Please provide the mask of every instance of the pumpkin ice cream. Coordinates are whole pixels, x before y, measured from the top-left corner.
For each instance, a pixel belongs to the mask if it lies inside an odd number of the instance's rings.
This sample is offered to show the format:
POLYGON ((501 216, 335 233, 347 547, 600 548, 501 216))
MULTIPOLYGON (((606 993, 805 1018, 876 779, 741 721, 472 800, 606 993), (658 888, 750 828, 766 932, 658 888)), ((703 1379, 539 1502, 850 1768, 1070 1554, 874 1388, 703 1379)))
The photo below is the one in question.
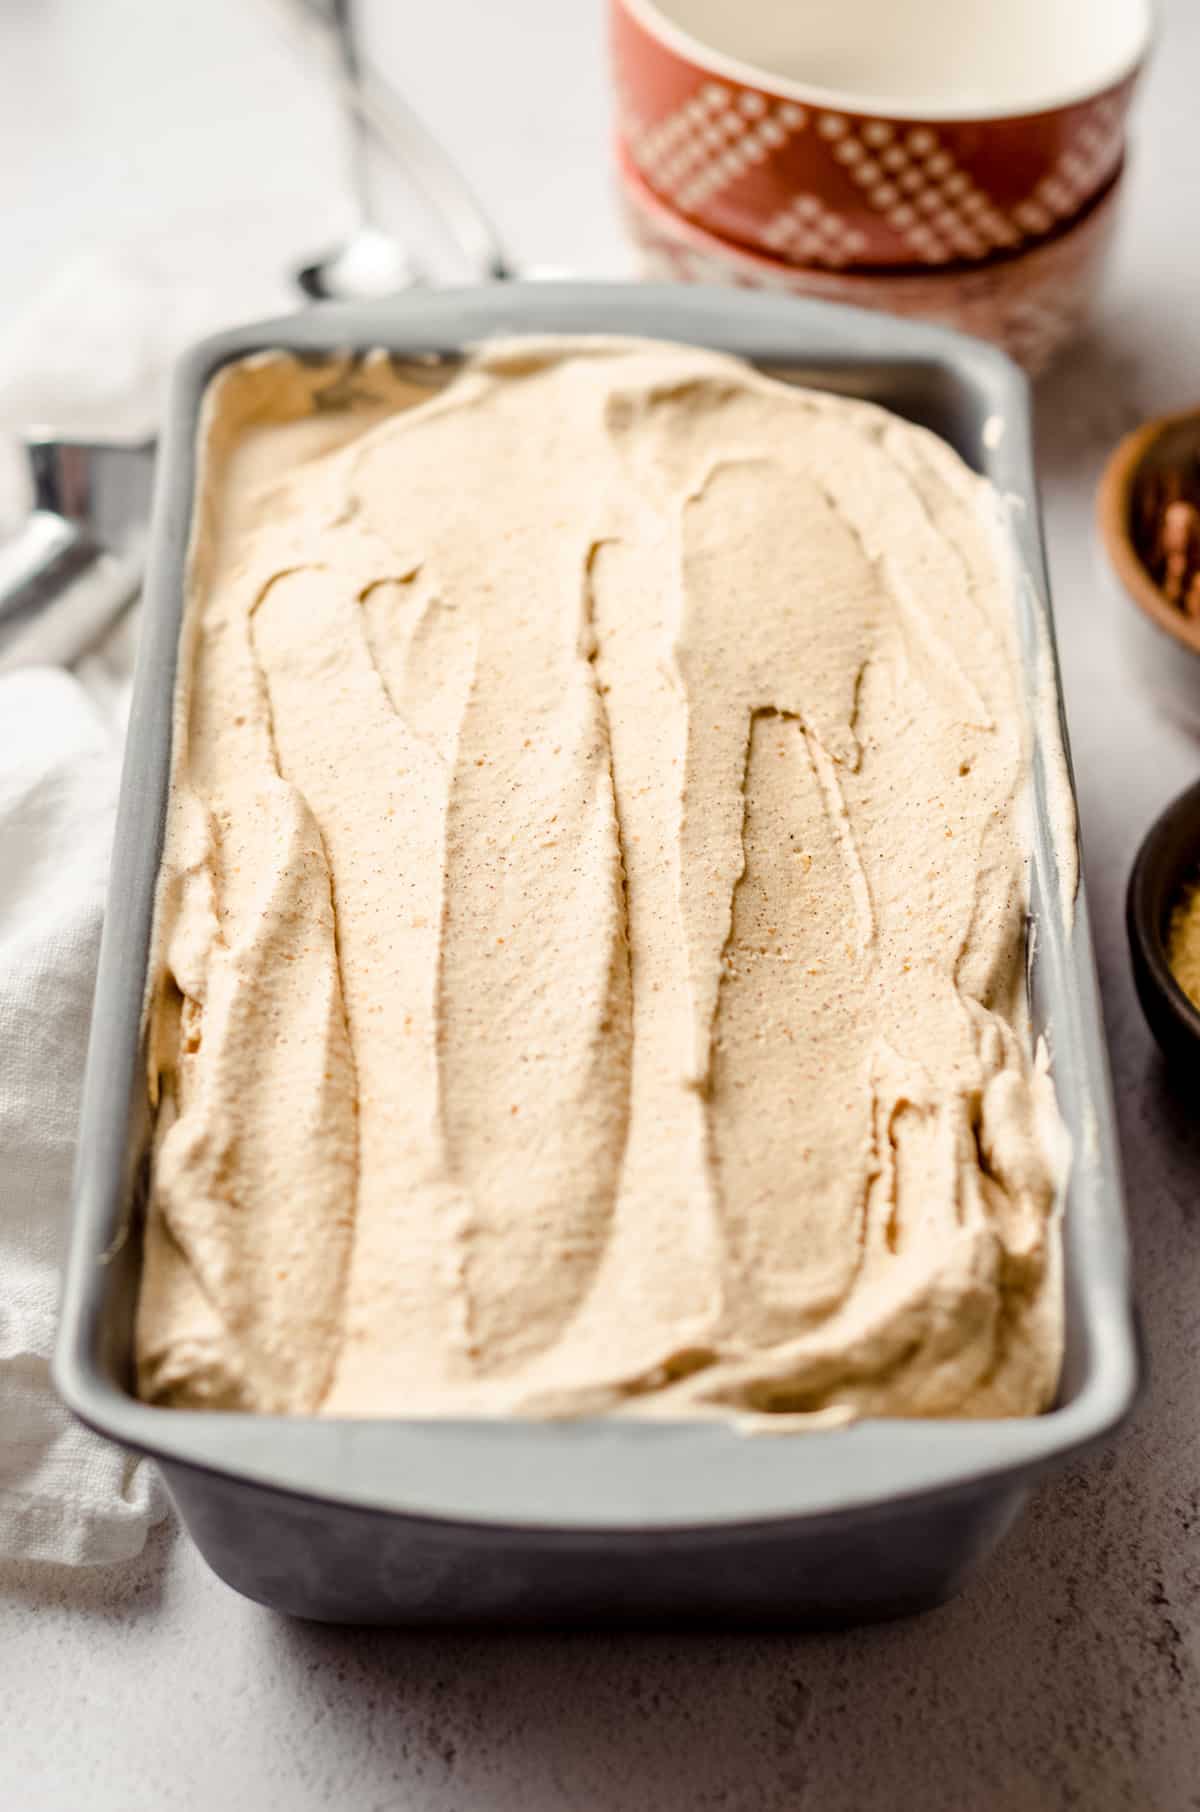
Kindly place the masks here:
POLYGON ((725 356, 655 342, 504 342, 482 350, 444 388, 422 387, 383 360, 323 369, 275 355, 229 368, 207 404, 178 694, 172 795, 159 895, 149 1057, 156 1132, 137 1344, 141 1394, 160 1403, 338 1415, 803 1413, 972 1416, 1036 1413, 1053 1399, 1062 1349, 1057 1214, 1063 1135, 1026 1013, 1027 742, 996 497, 943 442, 871 405, 790 387, 725 356))

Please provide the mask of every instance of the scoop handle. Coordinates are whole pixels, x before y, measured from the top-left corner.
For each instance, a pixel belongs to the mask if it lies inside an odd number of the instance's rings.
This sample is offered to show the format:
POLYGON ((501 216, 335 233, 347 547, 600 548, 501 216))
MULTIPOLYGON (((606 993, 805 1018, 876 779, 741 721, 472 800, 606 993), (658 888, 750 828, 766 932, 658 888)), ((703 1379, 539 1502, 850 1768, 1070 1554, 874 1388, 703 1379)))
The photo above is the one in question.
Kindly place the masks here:
POLYGON ((135 530, 146 462, 143 449, 103 449, 81 442, 33 438, 26 446, 34 492, 34 507, 15 536, 0 545, 0 673, 22 665, 67 663, 83 653, 131 602, 141 581, 141 530, 135 530), (98 458, 105 461, 111 489, 114 471, 123 491, 119 515, 130 519, 119 552, 104 545, 89 525, 98 504, 96 476, 98 458))

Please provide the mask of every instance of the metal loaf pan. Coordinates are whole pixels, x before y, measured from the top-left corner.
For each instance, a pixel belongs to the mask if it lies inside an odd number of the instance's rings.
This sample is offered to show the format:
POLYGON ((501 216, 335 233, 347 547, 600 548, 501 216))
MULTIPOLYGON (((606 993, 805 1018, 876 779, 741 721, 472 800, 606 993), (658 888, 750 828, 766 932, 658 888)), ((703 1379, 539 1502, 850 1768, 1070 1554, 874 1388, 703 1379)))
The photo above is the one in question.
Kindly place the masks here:
POLYGON ((434 362, 488 336, 516 332, 615 333, 662 337, 729 350, 795 381, 875 400, 939 432, 1013 500, 1012 531, 1022 577, 1013 589, 1031 701, 1058 684, 1031 454, 1026 382, 1000 353, 949 332, 813 302, 700 288, 561 283, 416 293, 376 305, 335 307, 227 333, 194 349, 177 372, 162 445, 142 634, 87 1072, 55 1380, 69 1407, 101 1433, 158 1459, 186 1524, 214 1570, 250 1598, 308 1618, 365 1622, 611 1620, 843 1621, 915 1610, 948 1596, 1002 1535, 1038 1475, 1114 1430, 1135 1397, 1138 1357, 1116 1140, 1085 898, 1066 899, 1049 824, 1053 766, 1036 746, 1031 991, 1035 1028, 1046 1033, 1074 1155, 1065 1213, 1067 1349, 1058 1405, 1043 1417, 1004 1421, 867 1421, 839 1430, 757 1437, 720 1422, 673 1423, 288 1419, 149 1407, 133 1397, 131 1341, 141 1242, 139 1203, 148 1128, 141 1021, 171 756, 171 712, 194 486, 198 414, 208 381, 227 362, 276 346, 304 355, 381 346, 404 358, 434 362))

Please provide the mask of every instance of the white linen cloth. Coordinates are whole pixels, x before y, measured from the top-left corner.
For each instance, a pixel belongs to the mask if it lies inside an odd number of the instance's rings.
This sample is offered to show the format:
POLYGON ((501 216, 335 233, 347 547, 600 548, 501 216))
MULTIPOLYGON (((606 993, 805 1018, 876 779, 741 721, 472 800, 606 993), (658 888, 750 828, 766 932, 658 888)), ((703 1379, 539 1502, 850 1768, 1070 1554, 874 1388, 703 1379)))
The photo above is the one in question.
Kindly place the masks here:
POLYGON ((73 674, 51 668, 30 668, 0 676, 0 1555, 89 1565, 124 1559, 140 1551, 148 1525, 164 1508, 151 1470, 75 1423, 53 1393, 48 1368, 56 1321, 58 1262, 68 1199, 119 764, 120 740, 73 674))
MULTIPOLYGON (((166 1512, 166 1499, 153 1471, 74 1422, 55 1396, 48 1372, 56 1321, 59 1258, 68 1207, 78 1111, 136 625, 132 612, 100 649, 80 650, 72 671, 40 665, 36 640, 22 641, 23 668, 0 675, 0 1557, 84 1565, 120 1561, 141 1551, 149 1525, 166 1512)), ((292 307, 277 235, 248 234, 243 258, 230 251, 227 229, 219 260, 211 232, 188 231, 166 265, 158 245, 116 255, 84 253, 65 269, 0 347, 0 436, 38 422, 75 435, 129 437, 154 431, 166 372, 183 344, 219 326, 292 307), (214 289, 211 270, 236 271, 237 291, 214 289)), ((11 443, 0 461, 0 534, 14 526, 24 505, 11 443)))

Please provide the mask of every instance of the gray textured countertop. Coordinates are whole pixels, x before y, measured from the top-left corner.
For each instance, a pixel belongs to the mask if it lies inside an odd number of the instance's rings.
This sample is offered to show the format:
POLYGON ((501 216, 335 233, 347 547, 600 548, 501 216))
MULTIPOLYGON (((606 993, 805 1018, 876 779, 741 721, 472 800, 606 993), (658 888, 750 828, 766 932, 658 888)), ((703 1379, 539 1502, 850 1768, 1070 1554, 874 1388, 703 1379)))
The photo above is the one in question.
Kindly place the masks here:
MULTIPOLYGON (((140 1562, 101 1575, 0 1567, 0 1805, 24 1812, 154 1812, 241 1805, 277 1812, 461 1812, 644 1812, 863 1812, 919 1805, 923 1812, 1179 1811, 1200 1806, 1200 1124, 1193 1095, 1165 1080, 1133 997, 1122 924, 1124 882, 1149 818, 1200 769, 1200 748, 1164 726, 1126 680, 1114 631, 1119 610, 1094 553, 1090 501, 1109 444, 1142 414, 1200 399, 1200 256, 1192 185, 1200 66, 1200 7, 1172 0, 1163 45, 1144 93, 1119 255, 1090 332, 1041 388, 1039 441, 1056 604, 1149 1353, 1150 1393, 1117 1447, 1047 1484, 984 1575, 955 1603, 921 1620, 863 1632, 815 1637, 448 1637, 294 1627, 240 1600, 208 1573, 185 1540, 160 1529, 140 1562)), ((276 166, 266 203, 304 227, 336 213, 328 125, 310 92, 289 100, 276 83, 256 116, 249 104, 273 51, 247 0, 184 8, 181 0, 59 0, 43 7, 7 6, 0 21, 0 165, 6 172, 0 320, 13 314, 81 235, 117 237, 244 189, 260 141, 306 160, 301 205, 276 166), (46 90, 70 37, 70 107, 53 109, 46 90), (216 153, 201 131, 226 68, 226 118, 216 153)), ((599 0, 446 0, 388 27, 409 91, 487 188, 520 256, 596 272, 623 268, 609 201, 599 0), (474 32, 477 52, 463 69, 460 45, 474 32)))

